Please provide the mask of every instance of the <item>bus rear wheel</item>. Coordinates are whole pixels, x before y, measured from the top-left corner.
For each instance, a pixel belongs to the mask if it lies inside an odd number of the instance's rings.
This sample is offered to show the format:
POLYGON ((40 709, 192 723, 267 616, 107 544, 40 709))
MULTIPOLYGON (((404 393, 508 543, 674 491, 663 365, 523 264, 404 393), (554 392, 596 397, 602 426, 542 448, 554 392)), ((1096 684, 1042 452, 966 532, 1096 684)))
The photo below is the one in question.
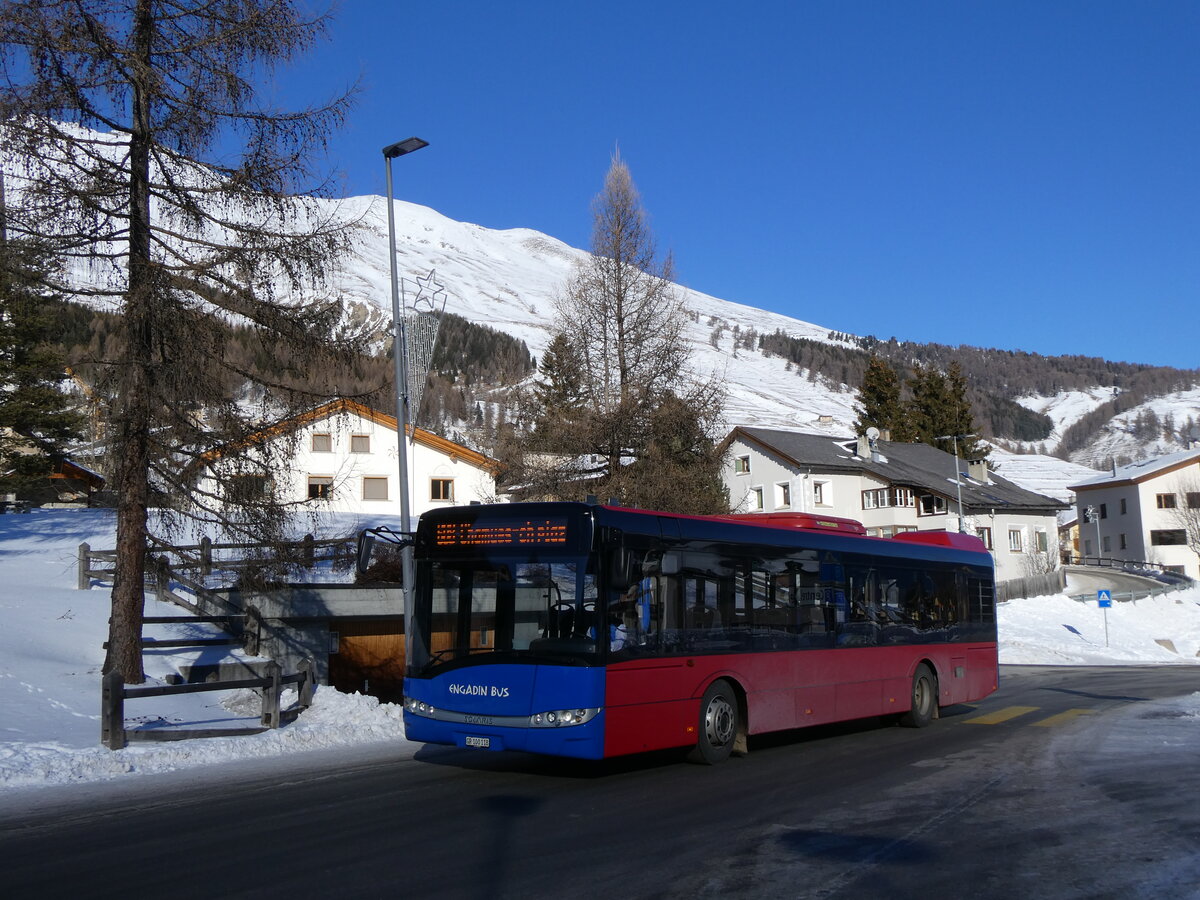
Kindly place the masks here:
POLYGON ((728 682, 719 680, 709 686, 701 701, 698 728, 698 742, 689 755, 689 760, 696 763, 712 765, 725 761, 731 754, 738 736, 739 724, 739 715, 736 697, 728 682))
POLYGON ((910 710, 900 716, 900 724, 907 727, 921 728, 930 724, 934 717, 937 704, 937 689, 936 680, 927 665, 921 664, 917 668, 913 678, 910 710))

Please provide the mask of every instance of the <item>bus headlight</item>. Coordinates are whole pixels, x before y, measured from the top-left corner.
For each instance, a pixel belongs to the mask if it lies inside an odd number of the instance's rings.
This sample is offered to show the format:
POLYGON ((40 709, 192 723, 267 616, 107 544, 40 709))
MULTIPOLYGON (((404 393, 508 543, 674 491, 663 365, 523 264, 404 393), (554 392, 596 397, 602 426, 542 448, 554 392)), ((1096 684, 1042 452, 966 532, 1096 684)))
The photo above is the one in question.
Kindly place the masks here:
POLYGON ((530 716, 530 727, 560 727, 581 725, 595 718, 601 710, 600 708, 571 708, 573 709, 554 710, 537 713, 530 716))
POLYGON ((434 718, 437 710, 431 704, 411 698, 405 698, 404 706, 407 711, 414 714, 434 718))

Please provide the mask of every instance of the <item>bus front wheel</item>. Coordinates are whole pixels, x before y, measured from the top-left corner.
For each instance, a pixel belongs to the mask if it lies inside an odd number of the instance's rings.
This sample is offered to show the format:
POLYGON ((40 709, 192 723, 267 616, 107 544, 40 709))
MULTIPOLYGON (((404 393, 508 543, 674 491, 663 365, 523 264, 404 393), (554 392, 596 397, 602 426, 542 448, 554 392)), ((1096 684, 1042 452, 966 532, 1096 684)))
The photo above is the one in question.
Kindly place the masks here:
POLYGON ((920 728, 929 725, 934 717, 937 704, 937 684, 932 672, 924 663, 917 667, 913 678, 910 710, 900 716, 900 724, 907 727, 920 728))
POLYGON ((737 700, 731 687, 726 681, 718 680, 708 687, 701 701, 698 728, 698 742, 689 755, 690 762, 712 765, 725 761, 733 750, 739 729, 737 700))

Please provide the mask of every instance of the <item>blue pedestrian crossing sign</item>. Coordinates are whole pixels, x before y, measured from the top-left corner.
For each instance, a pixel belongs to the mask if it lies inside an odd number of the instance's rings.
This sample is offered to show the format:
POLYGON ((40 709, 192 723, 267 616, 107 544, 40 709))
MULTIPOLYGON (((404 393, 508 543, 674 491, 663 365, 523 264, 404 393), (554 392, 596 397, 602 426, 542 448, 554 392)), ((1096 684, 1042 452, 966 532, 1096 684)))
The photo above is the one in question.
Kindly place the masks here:
POLYGON ((1112 606, 1111 590, 1102 589, 1097 591, 1098 606, 1101 608, 1108 608, 1112 606))

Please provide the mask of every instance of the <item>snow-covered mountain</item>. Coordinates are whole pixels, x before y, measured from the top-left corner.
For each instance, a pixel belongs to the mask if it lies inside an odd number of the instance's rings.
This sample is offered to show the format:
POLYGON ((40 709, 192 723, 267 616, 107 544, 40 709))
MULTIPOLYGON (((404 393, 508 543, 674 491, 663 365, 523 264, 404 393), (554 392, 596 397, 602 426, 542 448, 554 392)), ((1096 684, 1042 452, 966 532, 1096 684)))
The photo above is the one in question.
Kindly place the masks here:
MULTIPOLYGON (((532 229, 495 230, 453 220, 427 207, 396 200, 397 255, 409 298, 417 278, 434 270, 447 295, 447 310, 474 322, 488 325, 523 339, 535 356, 540 356, 548 342, 554 299, 585 252, 532 229)), ((784 360, 741 345, 737 338, 749 332, 770 333, 780 330, 792 336, 838 344, 829 327, 722 299, 682 286, 691 316, 686 335, 692 347, 693 368, 700 374, 719 373, 728 381, 727 423, 787 428, 849 436, 856 416, 854 390, 808 371, 795 369, 784 360)), ((1200 420, 1200 389, 1158 398, 1113 418, 1105 430, 1105 438, 1065 463, 1045 455, 1023 460, 999 453, 1010 478, 1066 500, 1065 486, 1088 477, 1091 470, 1106 468, 1113 456, 1140 458, 1179 448, 1134 435, 1132 425, 1150 408, 1162 421, 1171 416, 1178 425, 1190 418, 1200 420)), ((381 321, 386 321, 390 310, 390 286, 387 253, 386 201, 381 198, 355 198, 342 202, 367 225, 357 254, 337 284, 346 300, 377 310, 381 321)), ((1052 397, 1025 397, 1018 400, 1029 409, 1048 414, 1056 429, 1043 448, 1052 451, 1063 430, 1113 396, 1112 388, 1099 386, 1087 391, 1065 392, 1052 397)))
MULTIPOLYGON (((522 339, 537 358, 549 343, 554 299, 563 288, 575 264, 586 257, 586 252, 531 229, 495 230, 449 218, 432 209, 398 200, 394 206, 399 270, 407 299, 411 302, 418 289, 417 279, 435 271, 437 283, 444 287, 447 311, 522 339)), ((689 315, 685 335, 692 348, 692 366, 698 375, 720 374, 727 384, 726 424, 787 428, 847 437, 856 418, 855 392, 845 384, 831 383, 825 375, 793 367, 787 360, 759 352, 754 335, 775 333, 837 344, 830 327, 714 297, 681 285, 689 315)), ((336 213, 363 225, 356 248, 333 282, 358 325, 386 334, 391 319, 391 303, 386 200, 377 196, 324 201, 339 208, 336 213)), ((1059 462, 1044 454, 1033 466, 1009 462, 1007 474, 1020 483, 1019 469, 1038 473, 1028 486, 1062 497, 1065 485, 1086 477, 1080 466, 1105 469, 1111 456, 1143 458, 1166 450, 1134 433, 1142 408, 1125 411, 1110 422, 1104 440, 1081 453, 1057 475, 1047 476, 1059 462)), ((1035 449, 1052 451, 1063 430, 1111 397, 1112 388, 1101 388, 1019 400, 1025 407, 1048 414, 1056 424, 1055 435, 1035 449)), ((1200 389, 1155 399, 1150 405, 1160 420, 1170 415, 1176 423, 1200 419, 1200 389)), ((93 281, 96 271, 80 269, 80 281, 93 281)))
MULTIPOLYGON (((529 229, 494 230, 454 221, 426 207, 395 201, 398 265, 411 296, 415 278, 434 270, 447 295, 447 311, 519 337, 539 358, 549 341, 554 299, 585 252, 529 229)), ((807 372, 795 371, 782 360, 736 346, 735 334, 784 331, 793 336, 828 341, 829 328, 683 288, 691 316, 686 335, 692 347, 693 368, 700 374, 720 373, 729 380, 728 423, 813 429, 846 435, 855 417, 853 392, 844 387, 810 381, 807 372)), ((355 259, 337 283, 345 300, 376 304, 386 315, 390 309, 390 281, 387 256, 386 204, 381 198, 359 198, 345 203, 366 204, 359 210, 368 226, 355 259)))

